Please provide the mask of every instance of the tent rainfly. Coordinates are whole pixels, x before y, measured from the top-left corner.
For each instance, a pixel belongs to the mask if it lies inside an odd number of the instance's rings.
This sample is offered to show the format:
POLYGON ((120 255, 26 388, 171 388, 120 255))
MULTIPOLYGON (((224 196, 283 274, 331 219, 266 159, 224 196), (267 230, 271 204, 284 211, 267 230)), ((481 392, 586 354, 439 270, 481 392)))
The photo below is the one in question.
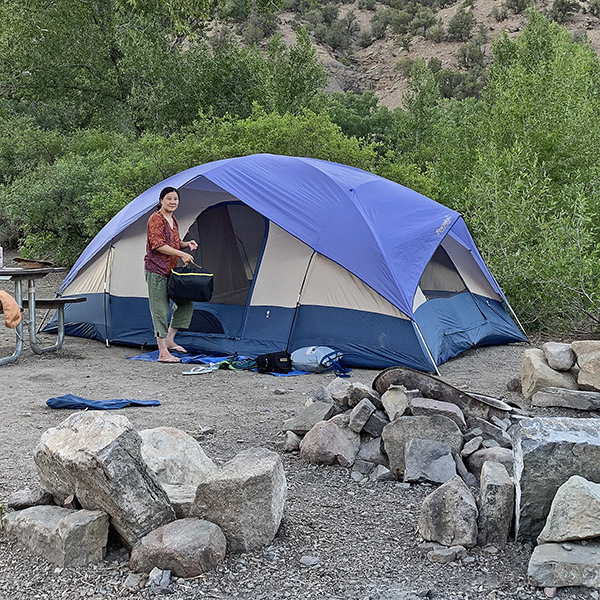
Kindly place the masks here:
POLYGON ((98 234, 80 256, 61 286, 60 295, 85 296, 88 302, 67 306, 65 317, 67 334, 119 344, 140 346, 155 345, 143 269, 147 220, 157 204, 159 191, 167 185, 179 189, 181 200, 176 216, 184 239, 197 239, 196 261, 214 274, 215 292, 210 303, 196 303, 191 328, 179 333, 179 341, 190 350, 214 354, 255 355, 322 344, 344 352, 343 364, 357 367, 380 368, 398 365, 429 371, 468 348, 527 340, 506 312, 507 301, 477 249, 461 215, 401 185, 356 168, 316 159, 260 154, 212 162, 183 171, 148 189, 120 211, 98 234))

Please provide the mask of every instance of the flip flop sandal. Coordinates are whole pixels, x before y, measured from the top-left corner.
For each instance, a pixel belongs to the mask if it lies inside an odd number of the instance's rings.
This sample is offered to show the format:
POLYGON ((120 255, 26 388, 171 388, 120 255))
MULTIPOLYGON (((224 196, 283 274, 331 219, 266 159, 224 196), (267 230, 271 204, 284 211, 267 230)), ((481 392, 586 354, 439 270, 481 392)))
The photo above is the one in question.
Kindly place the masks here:
POLYGON ((172 357, 172 359, 157 359, 157 362, 164 364, 173 364, 180 363, 182 362, 180 358, 176 357, 172 357))
POLYGON ((205 364, 192 367, 189 371, 182 372, 183 375, 194 375, 208 373, 215 370, 219 369, 219 363, 211 363, 209 364, 205 364))
POLYGON ((176 345, 168 348, 167 348, 170 352, 187 353, 189 352, 182 346, 180 345, 176 345))

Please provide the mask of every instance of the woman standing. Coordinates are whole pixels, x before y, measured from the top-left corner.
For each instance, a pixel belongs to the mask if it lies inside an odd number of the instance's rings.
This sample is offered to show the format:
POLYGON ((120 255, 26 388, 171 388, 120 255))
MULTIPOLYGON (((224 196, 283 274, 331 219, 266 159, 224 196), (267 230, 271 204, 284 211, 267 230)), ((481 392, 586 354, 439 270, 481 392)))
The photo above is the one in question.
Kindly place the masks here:
POLYGON ((166 363, 182 362, 179 358, 172 355, 171 351, 185 353, 186 349, 177 344, 174 339, 178 330, 188 328, 193 314, 193 301, 186 301, 176 305, 169 327, 168 320, 170 306, 167 290, 167 279, 172 269, 176 267, 180 257, 185 265, 193 260, 193 256, 183 250, 196 250, 198 246, 195 240, 184 242, 180 239, 178 225, 174 212, 179 204, 179 193, 174 187, 166 187, 159 193, 159 205, 148 221, 146 253, 144 260, 145 264, 145 275, 148 288, 149 305, 159 352, 158 361, 166 363))

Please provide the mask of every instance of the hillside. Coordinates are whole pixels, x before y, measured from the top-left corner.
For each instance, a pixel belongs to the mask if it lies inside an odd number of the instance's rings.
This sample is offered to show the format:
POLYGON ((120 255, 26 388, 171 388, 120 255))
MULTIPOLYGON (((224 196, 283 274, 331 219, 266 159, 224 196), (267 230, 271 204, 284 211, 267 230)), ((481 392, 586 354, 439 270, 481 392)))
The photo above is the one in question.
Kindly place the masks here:
MULTIPOLYGON (((491 58, 490 42, 505 31, 511 38, 519 34, 525 22, 524 6, 519 6, 520 0, 468 0, 441 7, 448 0, 438 0, 431 5, 404 0, 372 3, 372 10, 363 7, 369 0, 356 0, 352 3, 328 3, 319 9, 284 11, 277 15, 277 26, 285 42, 291 44, 295 39, 295 31, 301 24, 309 29, 319 57, 329 74, 329 91, 356 91, 374 90, 383 105, 393 109, 400 105, 407 86, 407 75, 401 64, 417 58, 438 62, 436 67, 466 75, 469 70, 456 54, 466 45, 481 49, 469 68, 487 64, 491 58), (460 10, 474 17, 470 34, 460 41, 449 39, 449 25, 460 10), (416 16, 422 18, 421 24, 405 23, 407 9, 416 6, 426 12, 416 16), (391 20, 381 36, 372 34, 376 28, 381 29, 386 20, 391 20), (324 12, 330 7, 336 14, 334 20, 324 12), (323 43, 323 38, 330 36, 332 44, 323 43), (387 18, 378 19, 378 15, 388 12, 387 18), (420 35, 412 33, 418 29, 422 30, 420 35)), ((564 25, 576 40, 588 40, 596 52, 600 52, 600 25, 598 0, 580 3, 569 0, 554 0, 554 3, 537 3, 537 8, 564 25)), ((246 33, 251 18, 244 24, 238 24, 238 31, 246 33)))

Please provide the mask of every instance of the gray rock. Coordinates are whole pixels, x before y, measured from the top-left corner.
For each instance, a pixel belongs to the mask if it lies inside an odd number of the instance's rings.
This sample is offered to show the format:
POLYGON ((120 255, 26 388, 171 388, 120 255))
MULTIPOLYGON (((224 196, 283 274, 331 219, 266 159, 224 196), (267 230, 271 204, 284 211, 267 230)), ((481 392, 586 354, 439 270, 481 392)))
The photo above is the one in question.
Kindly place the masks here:
POLYGON ((426 440, 414 438, 407 442, 405 453, 405 462, 404 481, 411 483, 429 482, 436 483, 444 483, 456 475, 456 466, 448 444, 431 440, 426 440))
POLYGON ((577 363, 579 370, 577 376, 577 380, 580 390, 596 391, 600 391, 600 351, 584 354, 578 354, 577 363))
POLYGON ((291 431, 296 434, 301 436, 306 434, 317 423, 321 421, 325 421, 334 415, 334 408, 332 404, 315 401, 305 408, 301 413, 296 416, 286 420, 283 424, 282 431, 291 431))
POLYGON ((84 509, 105 511, 109 516, 113 527, 121 537, 126 546, 131 547, 142 537, 154 529, 175 519, 175 514, 166 493, 141 456, 141 439, 126 417, 107 411, 87 411, 73 414, 57 427, 50 429, 44 433, 34 455, 42 487, 50 492, 61 503, 73 494, 84 509))
POLYGON ((575 341, 571 344, 572 349, 576 356, 578 363, 582 356, 596 353, 600 351, 600 340, 579 340, 575 341))
POLYGON ((350 409, 349 402, 350 382, 343 378, 336 377, 326 388, 333 400, 334 404, 344 410, 350 409))
POLYGON ((366 399, 370 401, 374 405, 376 409, 382 409, 383 407, 380 394, 364 383, 356 382, 350 384, 348 391, 348 403, 350 407, 355 407, 361 400, 366 399))
POLYGON ((405 465, 405 444, 414 438, 429 439, 448 444, 452 453, 458 453, 462 448, 463 439, 459 427, 447 417, 435 415, 437 416, 421 416, 399 417, 384 428, 382 435, 385 451, 389 458, 391 471, 397 475, 404 473, 405 465))
POLYGON ((568 372, 562 372, 556 371, 549 367, 542 350, 534 348, 526 349, 523 356, 521 377, 522 387, 522 394, 527 398, 531 398, 534 393, 545 387, 557 387, 571 389, 577 389, 578 385, 573 376, 568 372))
POLYGON ((300 457, 316 464, 325 464, 330 465, 336 463, 346 467, 351 466, 354 462, 360 446, 360 435, 347 427, 340 425, 337 417, 331 420, 318 423, 309 431, 300 444, 300 457))
POLYGON ((125 580, 123 584, 126 589, 133 590, 140 590, 144 586, 145 580, 145 575, 137 573, 129 573, 125 580))
POLYGON ((368 475, 372 472, 376 465, 374 463, 358 459, 357 458, 353 465, 353 470, 357 471, 363 475, 368 475))
POLYGON ((478 513, 475 498, 459 476, 455 476, 424 499, 422 506, 419 521, 419 530, 421 535, 425 540, 434 541, 446 546, 461 545, 465 547, 474 547, 477 541, 477 523, 478 513))
POLYGON ((150 571, 148 579, 148 584, 152 590, 166 590, 169 586, 171 582, 171 574, 170 570, 163 570, 156 567, 150 571))
POLYGON ((409 400, 404 387, 400 386, 391 385, 381 397, 381 401, 385 411, 391 422, 398 418, 406 415, 410 413, 409 400))
POLYGON ((106 513, 99 511, 80 510, 76 511, 56 506, 37 506, 6 514, 3 519, 3 526, 8 536, 17 540, 35 554, 60 567, 79 566, 101 562, 104 556, 108 535, 109 518, 106 513))
POLYGON ((485 448, 477 451, 465 458, 466 465, 470 472, 474 474, 479 480, 482 467, 486 461, 497 462, 503 465, 511 476, 514 474, 514 464, 515 458, 512 450, 506 448, 495 447, 491 448, 485 448))
POLYGON ((490 417, 490 422, 497 427, 505 431, 507 431, 509 427, 510 427, 512 423, 510 419, 508 418, 500 419, 494 415, 492 415, 491 419, 490 417))
POLYGON ((190 517, 192 507, 195 497, 197 486, 196 484, 182 484, 178 485, 163 483, 161 485, 167 494, 170 502, 174 510, 177 519, 182 519, 190 517))
POLYGON ((515 493, 514 484, 506 469, 502 464, 495 462, 485 462, 481 470, 479 499, 478 542, 482 546, 488 544, 504 544, 508 541, 514 514, 514 499, 515 493))
POLYGON ((485 448, 496 448, 500 447, 500 444, 496 441, 492 439, 487 439, 483 440, 482 445, 485 448))
POLYGON ((192 511, 192 515, 212 522, 220 526, 224 533, 230 550, 246 552, 271 542, 278 530, 283 514, 287 490, 286 478, 281 460, 277 454, 264 448, 251 448, 239 454, 226 464, 217 472, 208 476, 198 486, 192 511))
POLYGON ((514 376, 516 377, 512 377, 506 384, 506 387, 508 391, 519 393, 523 393, 522 392, 521 378, 518 376, 514 376))
POLYGON ((190 435, 174 427, 159 427, 138 431, 142 440, 141 453, 143 458, 160 482, 174 485, 197 484, 208 474, 215 472, 217 468, 213 461, 206 455, 198 442, 190 435))
POLYGON ((455 453, 453 457, 456 467, 456 471, 458 475, 462 478, 466 485, 471 488, 476 488, 478 485, 478 480, 473 474, 469 472, 462 459, 460 455, 455 453))
POLYGON ((539 587, 566 587, 581 586, 593 588, 600 588, 600 544, 596 542, 583 545, 579 543, 555 543, 541 544, 534 549, 528 567, 528 580, 531 585, 539 587))
POLYGON ((382 465, 377 465, 370 475, 370 480, 373 481, 383 482, 384 481, 395 481, 395 477, 393 473, 386 467, 382 465))
POLYGON ((329 404, 333 404, 333 399, 327 387, 322 385, 317 391, 312 399, 314 403, 315 402, 321 402, 329 404))
POLYGON ((375 407, 369 399, 363 397, 355 406, 350 413, 349 428, 359 434, 375 410, 375 407))
POLYGON ((35 489, 25 489, 15 492, 8 497, 7 503, 7 507, 17 510, 21 510, 35 506, 46 505, 50 505, 54 503, 53 495, 48 492, 39 488, 35 489))
POLYGON ((479 428, 477 427, 473 429, 466 432, 463 436, 465 441, 468 442, 477 437, 482 437, 483 435, 483 431, 479 428))
POLYGON ((377 410, 373 412, 369 419, 363 428, 363 432, 364 432, 374 437, 378 437, 381 436, 383 429, 390 421, 386 413, 382 410, 377 410))
POLYGON ((495 440, 499 446, 506 448, 512 448, 512 441, 510 436, 504 429, 493 424, 483 419, 475 417, 468 417, 467 422, 471 430, 476 428, 481 430, 484 438, 495 440))
POLYGON ((542 530, 549 512, 552 501, 559 487, 573 475, 578 475, 595 483, 600 483, 600 429, 596 419, 548 418, 523 419, 513 432, 515 455, 516 511, 516 527, 518 539, 527 540, 535 540, 542 530))
POLYGON ((307 567, 312 567, 320 565, 322 562, 320 558, 313 556, 307 555, 305 555, 301 557, 300 562, 301 565, 307 567))
POLYGON ((463 559, 468 555, 466 550, 463 546, 457 545, 452 547, 436 546, 430 550, 427 555, 429 560, 434 563, 445 564, 463 559))
POLYGON ((479 450, 482 444, 483 440, 482 436, 477 436, 468 441, 464 446, 462 450, 460 455, 464 458, 469 456, 475 452, 475 451, 479 450))
POLYGON ((283 447, 284 452, 291 452, 298 451, 300 446, 301 440, 302 438, 296 434, 292 431, 286 431, 285 434, 284 446, 283 447))
POLYGON ((544 407, 554 407, 567 408, 587 411, 600 410, 600 392, 576 390, 568 390, 561 388, 556 388, 550 387, 541 389, 532 396, 531 403, 533 406, 544 407))
POLYGON ((412 415, 417 416, 424 415, 422 416, 440 415, 445 416, 454 421, 463 433, 466 429, 466 422, 462 410, 456 405, 452 403, 423 398, 415 398, 409 400, 409 404, 412 415))
POLYGON ((365 440, 362 442, 356 457, 358 459, 370 462, 376 465, 382 465, 388 468, 389 464, 389 460, 382 450, 382 437, 377 437, 370 440, 365 440))
POLYGON ((557 542, 569 540, 577 540, 600 537, 600 484, 590 482, 580 476, 574 475, 559 487, 554 498, 544 527, 537 539, 538 543, 557 542))
POLYGON ((569 371, 574 366, 576 359, 575 353, 572 348, 571 344, 554 342, 546 342, 541 347, 549 367, 558 371, 569 371))
POLYGON ((172 574, 182 578, 195 577, 203 573, 214 569, 224 560, 226 549, 226 539, 221 529, 213 523, 195 518, 187 518, 170 523, 155 530, 143 538, 132 550, 129 565, 130 569, 137 572, 149 572, 154 568, 165 570, 170 570, 172 574))

